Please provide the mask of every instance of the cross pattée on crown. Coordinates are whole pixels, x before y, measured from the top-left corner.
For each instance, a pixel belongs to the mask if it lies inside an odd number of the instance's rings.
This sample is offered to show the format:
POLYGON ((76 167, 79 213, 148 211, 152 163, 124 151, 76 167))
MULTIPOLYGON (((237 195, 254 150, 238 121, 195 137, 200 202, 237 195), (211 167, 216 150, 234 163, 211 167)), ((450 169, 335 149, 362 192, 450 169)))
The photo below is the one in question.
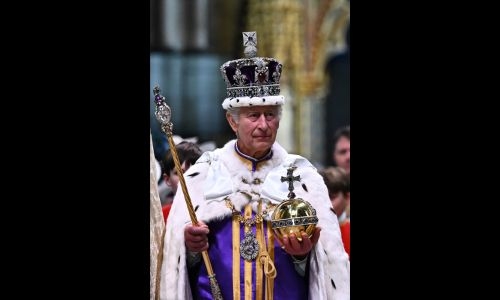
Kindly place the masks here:
POLYGON ((257 34, 254 30, 253 32, 243 32, 243 46, 247 47, 248 46, 252 46, 256 47, 257 43, 257 34))
POLYGON ((257 44, 257 36, 256 32, 243 32, 243 46, 245 47, 244 52, 245 56, 248 58, 252 58, 256 56, 257 50, 256 46, 257 44))

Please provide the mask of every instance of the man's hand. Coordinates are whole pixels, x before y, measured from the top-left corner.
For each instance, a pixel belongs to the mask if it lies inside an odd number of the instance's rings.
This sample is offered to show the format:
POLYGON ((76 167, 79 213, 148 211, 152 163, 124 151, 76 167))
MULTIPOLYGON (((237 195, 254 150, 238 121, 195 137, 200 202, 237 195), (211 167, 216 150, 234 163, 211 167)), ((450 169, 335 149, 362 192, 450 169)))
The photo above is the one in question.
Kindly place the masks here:
POLYGON ((192 252, 200 252, 204 251, 208 249, 208 239, 207 234, 209 233, 209 229, 207 225, 200 221, 199 220, 197 227, 191 224, 187 224, 184 229, 184 233, 185 243, 187 249, 192 252))
POLYGON ((293 232, 290 236, 284 235, 282 240, 278 240, 283 250, 289 254, 298 257, 303 257, 307 256, 319 239, 320 235, 321 227, 316 227, 310 239, 305 231, 301 231, 302 242, 299 241, 293 232))

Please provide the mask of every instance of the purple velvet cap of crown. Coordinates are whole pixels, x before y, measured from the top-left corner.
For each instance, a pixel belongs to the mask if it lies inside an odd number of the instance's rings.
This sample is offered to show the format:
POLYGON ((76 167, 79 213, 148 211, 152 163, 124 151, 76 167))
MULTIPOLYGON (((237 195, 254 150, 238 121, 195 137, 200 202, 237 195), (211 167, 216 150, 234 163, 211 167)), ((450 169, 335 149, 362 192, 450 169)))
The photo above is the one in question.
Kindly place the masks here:
POLYGON ((223 108, 250 106, 255 105, 280 105, 284 104, 284 98, 280 93, 280 81, 282 69, 282 64, 274 58, 262 57, 256 57, 257 47, 257 39, 256 32, 243 32, 243 44, 245 47, 245 52, 246 58, 228 61, 220 67, 221 74, 226 83, 227 91, 227 97, 222 104, 223 108))
POLYGON ((279 81, 281 76, 282 66, 280 62, 273 58, 259 57, 247 58, 230 61, 221 66, 221 72, 227 87, 227 97, 223 103, 223 108, 259 105, 280 105, 284 104, 284 98, 280 93, 279 81))

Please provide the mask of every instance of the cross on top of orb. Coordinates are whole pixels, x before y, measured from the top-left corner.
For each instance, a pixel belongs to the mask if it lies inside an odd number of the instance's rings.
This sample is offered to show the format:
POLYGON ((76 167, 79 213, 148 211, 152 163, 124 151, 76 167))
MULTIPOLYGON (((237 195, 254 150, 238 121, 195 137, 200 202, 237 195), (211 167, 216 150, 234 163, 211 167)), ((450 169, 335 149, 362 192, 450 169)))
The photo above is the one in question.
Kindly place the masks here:
POLYGON ((287 176, 285 177, 282 176, 281 178, 281 182, 283 182, 287 181, 289 185, 288 190, 289 190, 289 194, 288 195, 289 199, 294 199, 296 195, 295 194, 293 191, 294 190, 293 181, 300 181, 300 175, 296 176, 293 176, 293 172, 296 168, 296 166, 292 166, 287 169, 287 176))

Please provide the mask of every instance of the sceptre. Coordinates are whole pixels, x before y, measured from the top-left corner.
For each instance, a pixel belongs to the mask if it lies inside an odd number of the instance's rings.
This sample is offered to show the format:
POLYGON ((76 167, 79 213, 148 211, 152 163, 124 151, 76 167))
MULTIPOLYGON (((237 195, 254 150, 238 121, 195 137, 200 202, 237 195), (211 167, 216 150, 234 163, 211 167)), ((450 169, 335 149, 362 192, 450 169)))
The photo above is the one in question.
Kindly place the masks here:
MULTIPOLYGON (((171 121, 171 110, 165 101, 165 97, 161 95, 158 85, 156 85, 153 90, 156 107, 155 115, 161 126, 161 130, 166 134, 176 169, 184 196, 188 211, 193 225, 199 225, 186 185, 181 166, 175 146, 172 133, 173 125, 171 121)), ((203 259, 208 273, 212 295, 215 300, 223 300, 222 295, 211 264, 207 251, 206 250, 202 252, 203 259)))

